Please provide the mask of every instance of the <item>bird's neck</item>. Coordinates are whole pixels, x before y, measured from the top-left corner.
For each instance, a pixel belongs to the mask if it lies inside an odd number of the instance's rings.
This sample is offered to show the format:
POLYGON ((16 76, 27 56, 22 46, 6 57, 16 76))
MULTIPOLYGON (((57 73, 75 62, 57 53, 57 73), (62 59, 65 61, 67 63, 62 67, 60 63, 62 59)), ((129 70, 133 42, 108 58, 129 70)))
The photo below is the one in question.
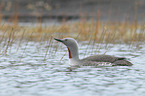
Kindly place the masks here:
POLYGON ((69 64, 70 66, 74 66, 79 65, 79 59, 78 50, 75 50, 68 48, 69 58, 69 64))
POLYGON ((79 60, 78 48, 68 48, 69 58, 71 60, 79 60))

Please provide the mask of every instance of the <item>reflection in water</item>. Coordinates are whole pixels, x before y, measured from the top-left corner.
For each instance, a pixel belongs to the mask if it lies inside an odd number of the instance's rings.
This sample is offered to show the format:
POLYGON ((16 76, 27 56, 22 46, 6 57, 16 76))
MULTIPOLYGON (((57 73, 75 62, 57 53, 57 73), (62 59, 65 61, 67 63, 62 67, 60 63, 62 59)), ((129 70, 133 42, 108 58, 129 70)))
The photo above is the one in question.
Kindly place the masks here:
MULTIPOLYGON (((123 96, 121 95, 130 96, 130 95, 137 96, 141 96, 145 93, 144 89, 145 87, 144 82, 145 72, 144 55, 145 50, 142 46, 142 49, 134 51, 129 51, 128 46, 126 45, 113 45, 111 49, 106 53, 110 55, 121 56, 127 57, 134 65, 132 66, 125 66, 103 67, 88 67, 74 68, 70 68, 68 64, 67 54, 61 62, 59 62, 60 58, 61 58, 67 49, 62 46, 59 47, 61 48, 56 50, 53 46, 50 50, 47 55, 46 54, 47 48, 47 43, 44 42, 38 50, 39 42, 29 42, 26 49, 25 48, 26 42, 23 42, 16 54, 17 44, 13 44, 8 51, 7 55, 1 55, 0 62, 0 84, 1 96, 19 96, 17 95, 26 96, 47 96, 45 95, 54 96, 59 96, 59 94, 62 96, 81 96, 79 95, 88 96, 94 96, 98 95, 103 96, 123 96), (45 54, 46 56, 46 61, 44 61, 45 54), (54 51, 56 55, 52 54, 54 51)), ((84 43, 84 47, 80 48, 80 57, 83 58, 84 56, 84 51, 87 46, 84 43)), ((104 48, 100 49, 100 54, 106 51, 104 48)), ((85 56, 91 55, 90 53, 85 56)))

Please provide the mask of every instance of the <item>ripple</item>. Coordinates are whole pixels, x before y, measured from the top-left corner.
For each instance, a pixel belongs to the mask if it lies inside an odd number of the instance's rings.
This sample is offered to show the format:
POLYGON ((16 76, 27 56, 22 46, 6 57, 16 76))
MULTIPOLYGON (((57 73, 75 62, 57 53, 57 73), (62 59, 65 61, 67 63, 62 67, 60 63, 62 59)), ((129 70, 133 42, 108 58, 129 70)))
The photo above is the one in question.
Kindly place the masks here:
MULTIPOLYGON (((98 95, 103 96, 123 96, 121 95, 128 96, 141 96, 145 93, 144 89, 145 87, 144 82, 145 84, 144 76, 145 78, 145 61, 144 56, 145 49, 143 46, 140 50, 134 51, 129 51, 127 45, 119 45, 117 44, 112 46, 111 50, 108 51, 107 54, 111 55, 128 57, 127 58, 135 65, 131 66, 125 66, 103 67, 86 67, 76 68, 72 70, 69 70, 68 65, 67 55, 63 58, 61 62, 59 61, 61 57, 65 54, 66 49, 62 47, 58 51, 55 56, 49 54, 49 52, 46 54, 47 48, 45 42, 38 50, 39 43, 34 42, 30 42, 25 49, 26 41, 20 45, 22 46, 16 52, 17 46, 12 46, 8 51, 7 55, 0 55, 0 84, 1 96, 19 96, 17 95, 26 96, 47 96, 45 95, 54 96, 59 96, 59 94, 62 96, 80 96, 80 94, 84 96, 94 96, 98 95), (44 61, 44 56, 46 56, 46 60, 44 61)), ((81 56, 79 57, 84 57, 84 51, 86 50, 87 46, 82 47, 84 48, 80 48, 81 56)), ((105 51, 103 48, 99 50, 101 53, 105 51)), ((51 47, 51 53, 56 52, 51 47)), ((87 57, 91 54, 86 54, 87 57)))

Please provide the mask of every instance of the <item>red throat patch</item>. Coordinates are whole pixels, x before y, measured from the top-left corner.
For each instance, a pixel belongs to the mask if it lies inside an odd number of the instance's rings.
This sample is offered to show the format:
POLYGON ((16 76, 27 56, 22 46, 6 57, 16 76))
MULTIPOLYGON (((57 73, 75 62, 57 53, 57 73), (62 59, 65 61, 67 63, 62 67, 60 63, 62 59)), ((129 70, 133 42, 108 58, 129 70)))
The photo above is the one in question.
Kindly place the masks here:
POLYGON ((70 49, 68 47, 69 56, 70 60, 72 58, 70 49))

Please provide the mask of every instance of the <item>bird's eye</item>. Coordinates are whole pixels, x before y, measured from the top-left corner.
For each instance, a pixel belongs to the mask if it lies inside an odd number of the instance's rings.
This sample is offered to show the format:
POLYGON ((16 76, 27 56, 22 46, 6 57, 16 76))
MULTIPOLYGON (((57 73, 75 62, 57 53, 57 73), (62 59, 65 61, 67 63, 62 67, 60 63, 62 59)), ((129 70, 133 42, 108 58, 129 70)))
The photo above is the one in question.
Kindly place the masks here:
POLYGON ((67 39, 64 40, 67 41, 67 39))

